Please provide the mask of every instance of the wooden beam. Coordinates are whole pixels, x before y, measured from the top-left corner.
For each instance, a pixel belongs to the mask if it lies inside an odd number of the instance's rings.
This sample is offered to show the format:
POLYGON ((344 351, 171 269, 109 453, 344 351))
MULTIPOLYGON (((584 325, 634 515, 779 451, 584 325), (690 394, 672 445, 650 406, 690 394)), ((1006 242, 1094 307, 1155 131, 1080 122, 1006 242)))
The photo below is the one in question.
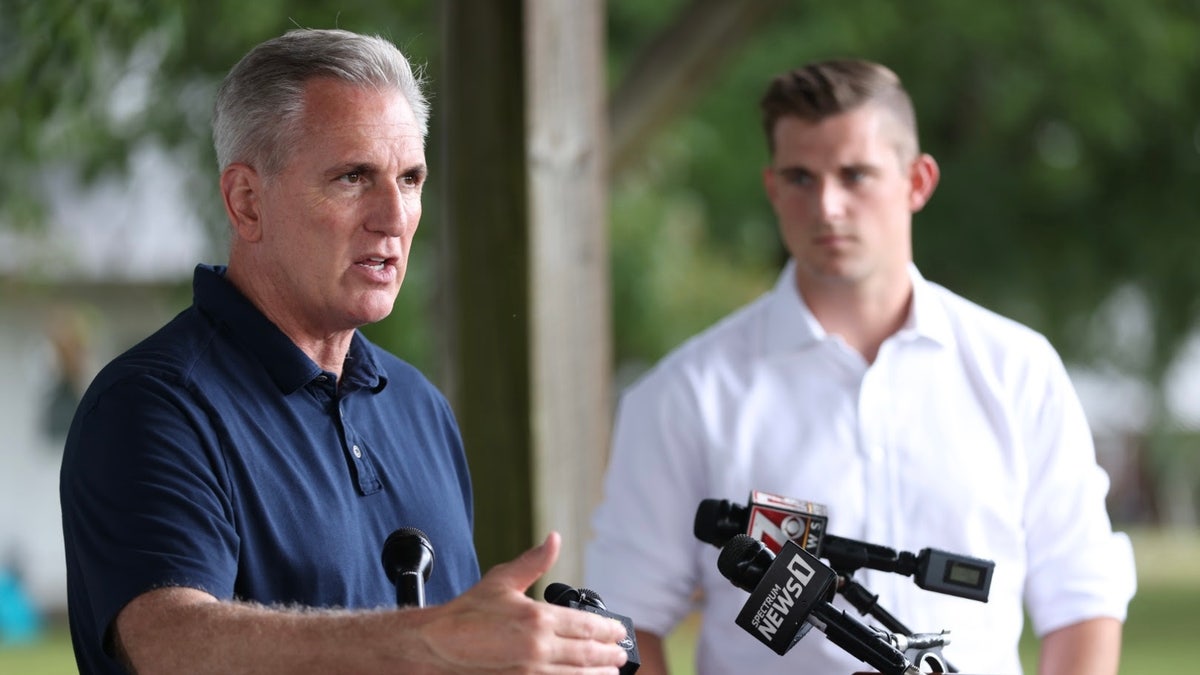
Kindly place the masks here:
POLYGON ((609 162, 604 101, 604 3, 593 0, 448 0, 443 4, 444 58, 437 105, 442 153, 432 172, 444 177, 442 240, 443 385, 458 417, 474 479, 477 548, 483 569, 512 558, 554 528, 564 535, 564 551, 548 579, 581 583, 582 555, 592 509, 598 501, 611 424, 612 332, 608 271, 607 174, 636 155, 635 149, 693 98, 697 89, 778 0, 694 0, 671 27, 645 51, 615 95, 611 108, 614 158, 609 162))
POLYGON ((612 326, 610 309, 605 98, 606 94, 604 3, 591 0, 526 0, 526 84, 530 225, 530 316, 535 506, 535 531, 558 530, 565 544, 558 563, 546 578, 576 585, 583 582, 583 548, 590 531, 590 516, 599 499, 611 424, 612 326))
POLYGON ((591 511, 598 501, 611 421, 612 340, 609 296, 603 3, 590 0, 448 1, 444 9, 445 47, 439 106, 443 154, 433 173, 444 175, 443 267, 445 388, 458 417, 472 472, 476 505, 476 544, 483 569, 513 557, 554 529, 564 536, 564 551, 548 579, 582 583, 582 557, 591 511))
POLYGON ((528 290, 529 248, 524 96, 523 15, 521 1, 448 0, 443 4, 444 58, 438 97, 433 101, 441 118, 442 153, 431 173, 444 176, 441 283, 446 301, 443 313, 444 357, 442 367, 444 385, 459 422, 473 478, 475 502, 475 542, 483 570, 516 556, 533 541, 529 328, 531 309, 528 290))

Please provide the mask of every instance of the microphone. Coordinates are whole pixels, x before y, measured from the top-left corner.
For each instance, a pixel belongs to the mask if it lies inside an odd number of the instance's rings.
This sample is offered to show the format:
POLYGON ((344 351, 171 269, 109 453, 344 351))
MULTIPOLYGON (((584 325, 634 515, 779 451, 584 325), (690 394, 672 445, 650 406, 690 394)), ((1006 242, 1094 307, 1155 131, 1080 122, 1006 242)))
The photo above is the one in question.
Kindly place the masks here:
POLYGON ((762 542, 746 534, 736 534, 724 546, 718 560, 718 568, 734 585, 749 592, 750 596, 737 617, 736 624, 780 655, 786 654, 813 626, 824 633, 829 640, 851 655, 875 668, 883 675, 916 675, 921 672, 889 641, 888 636, 863 624, 828 602, 836 588, 837 573, 792 540, 783 543, 778 557, 762 542))
POLYGON ((425 603, 424 584, 430 576, 434 560, 433 548, 427 536, 420 530, 414 527, 405 527, 396 530, 389 535, 385 541, 382 552, 382 564, 388 579, 394 583, 396 588, 397 607, 423 607, 425 603))
POLYGON ((770 551, 778 553, 785 542, 791 541, 818 557, 826 559, 835 570, 848 577, 861 567, 910 576, 923 589, 987 603, 995 562, 927 547, 916 554, 833 535, 827 532, 828 515, 825 506, 759 491, 751 491, 748 508, 725 500, 705 499, 698 506, 694 522, 694 535, 702 541, 721 548, 736 534, 744 533, 761 540, 770 551))
POLYGON ((640 658, 636 641, 635 629, 630 618, 608 611, 598 593, 585 588, 574 588, 559 582, 553 582, 548 585, 542 594, 548 603, 589 612, 620 621, 626 630, 626 637, 618 643, 627 652, 627 661, 619 670, 620 675, 634 675, 640 666, 640 658))
POLYGON ((755 490, 751 492, 748 508, 725 500, 705 499, 699 504, 694 522, 694 535, 702 541, 721 547, 736 534, 745 533, 762 541, 772 552, 777 553, 785 542, 791 540, 813 553, 819 551, 825 536, 828 521, 827 508, 823 505, 755 490))

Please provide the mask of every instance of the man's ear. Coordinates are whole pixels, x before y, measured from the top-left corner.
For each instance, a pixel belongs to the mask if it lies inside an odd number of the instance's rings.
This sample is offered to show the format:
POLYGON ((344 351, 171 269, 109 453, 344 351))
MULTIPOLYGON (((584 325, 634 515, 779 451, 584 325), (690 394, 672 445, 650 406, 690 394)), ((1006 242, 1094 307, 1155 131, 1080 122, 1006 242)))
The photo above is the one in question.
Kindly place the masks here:
POLYGON ((248 242, 257 242, 262 238, 261 187, 262 179, 256 170, 246 164, 235 163, 228 166, 221 174, 220 185, 226 212, 232 226, 235 236, 248 242))
POLYGON ((931 155, 922 154, 913 162, 910 172, 911 187, 910 196, 910 211, 915 213, 921 210, 931 197, 940 179, 940 170, 935 159, 931 155))
POLYGON ((776 198, 778 187, 776 182, 777 178, 775 171, 771 165, 765 165, 762 170, 762 180, 765 193, 770 203, 774 204, 776 198))

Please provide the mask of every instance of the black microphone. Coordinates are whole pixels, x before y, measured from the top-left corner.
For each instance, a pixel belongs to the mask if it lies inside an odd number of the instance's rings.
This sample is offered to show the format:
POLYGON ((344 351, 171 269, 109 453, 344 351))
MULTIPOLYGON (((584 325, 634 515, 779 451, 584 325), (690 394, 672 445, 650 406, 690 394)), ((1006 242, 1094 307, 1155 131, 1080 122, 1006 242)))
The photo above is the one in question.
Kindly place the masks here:
POLYGON ((702 541, 721 548, 736 534, 746 533, 764 542, 768 549, 777 552, 785 541, 792 541, 816 556, 825 559, 840 574, 848 576, 859 569, 866 568, 913 577, 916 584, 923 589, 987 603, 995 562, 927 547, 916 554, 829 534, 826 530, 828 518, 824 506, 758 491, 752 491, 748 508, 725 500, 707 499, 700 501, 694 520, 694 535, 702 541))
POLYGON ((405 527, 392 532, 385 541, 382 552, 382 564, 388 579, 395 584, 397 607, 423 607, 425 603, 424 584, 430 576, 434 560, 433 548, 427 536, 420 530, 414 527, 405 527))
POLYGON ((542 595, 548 603, 589 612, 620 621, 626 630, 626 637, 618 643, 627 652, 627 661, 619 670, 620 675, 634 675, 640 666, 640 658, 636 641, 635 631, 631 618, 608 611, 598 593, 585 588, 574 588, 559 582, 548 584, 542 595))
POLYGON ((824 505, 756 490, 751 493, 746 507, 725 500, 705 499, 698 506, 694 522, 694 535, 702 541, 720 547, 736 534, 745 533, 762 541, 773 552, 778 552, 785 541, 791 540, 812 553, 818 553, 825 538, 828 520, 827 510, 824 505))
POLYGON ((851 655, 875 668, 883 675, 917 675, 921 672, 890 642, 888 635, 868 627, 828 602, 836 588, 837 574, 813 555, 792 541, 785 542, 777 557, 760 541, 746 534, 737 534, 726 543, 718 559, 718 569, 736 586, 751 593, 736 620, 738 625, 780 655, 786 654, 813 626, 824 633, 829 640, 851 655))

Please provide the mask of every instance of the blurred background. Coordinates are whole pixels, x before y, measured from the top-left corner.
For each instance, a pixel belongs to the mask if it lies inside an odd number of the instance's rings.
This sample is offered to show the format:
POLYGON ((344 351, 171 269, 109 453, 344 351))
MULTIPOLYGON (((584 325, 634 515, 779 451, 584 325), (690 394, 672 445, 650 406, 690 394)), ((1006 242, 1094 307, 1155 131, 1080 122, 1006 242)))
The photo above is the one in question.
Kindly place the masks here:
MULTIPOLYGON (((1113 480, 1108 508, 1116 525, 1134 536, 1141 589, 1131 608, 1122 673, 1175 673, 1193 670, 1200 648, 1184 629, 1200 606, 1200 503, 1200 332, 1200 0, 891 1, 561 0, 601 11, 610 142, 606 189, 609 306, 592 309, 609 314, 612 393, 687 337, 771 287, 784 256, 759 179, 767 156, 756 104, 769 76, 816 58, 859 56, 889 64, 905 81, 917 107, 923 145, 942 166, 942 183, 915 223, 915 256, 924 276, 1046 333, 1062 353, 1087 409, 1100 459, 1113 480), (663 103, 632 126, 627 114, 655 96, 663 103)), ((427 71, 433 108, 425 214, 406 282, 392 318, 367 329, 370 336, 441 382, 451 377, 435 315, 445 300, 439 268, 441 234, 447 229, 440 131, 446 62, 456 53, 444 25, 487 20, 492 1, 278 0, 0 0, 0 324, 0 369, 10 380, 0 391, 0 673, 66 673, 74 670, 64 626, 65 584, 57 494, 57 462, 76 401, 99 367, 189 304, 193 264, 224 261, 225 236, 208 125, 217 82, 251 45, 295 27, 338 27, 387 36, 427 71)), ((687 630, 676 639, 672 659, 687 673, 687 630)), ((462 237, 490 223, 458 224, 462 237)))

